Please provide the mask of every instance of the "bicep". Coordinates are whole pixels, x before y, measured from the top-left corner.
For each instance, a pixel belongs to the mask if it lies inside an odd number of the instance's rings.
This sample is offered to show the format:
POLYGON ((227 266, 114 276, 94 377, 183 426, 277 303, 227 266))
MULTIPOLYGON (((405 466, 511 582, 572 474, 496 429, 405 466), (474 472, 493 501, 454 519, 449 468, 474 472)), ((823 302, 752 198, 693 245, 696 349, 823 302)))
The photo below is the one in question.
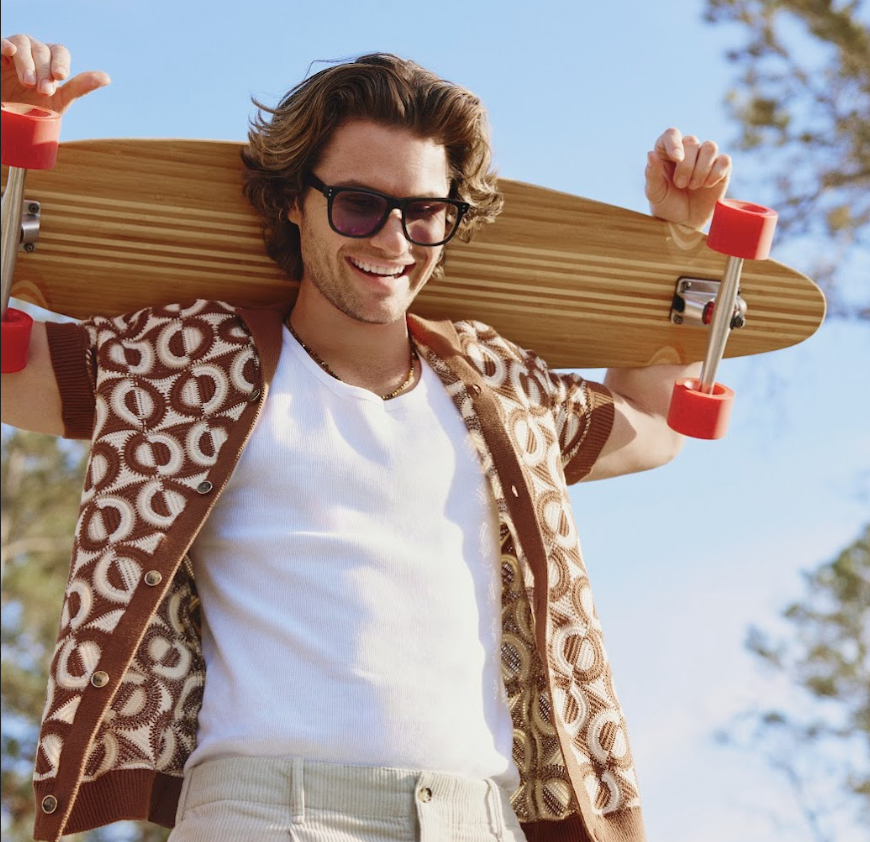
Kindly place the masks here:
POLYGON ((614 393, 614 416, 611 431, 594 466, 584 479, 588 481, 609 478, 652 469, 663 465, 672 460, 681 449, 683 438, 668 427, 665 419, 661 414, 647 411, 618 393, 614 393))
POLYGON ((666 464, 678 454, 685 439, 667 425, 667 416, 674 384, 679 379, 698 376, 699 363, 686 365, 658 365, 642 368, 608 370, 605 383, 614 395, 614 423, 609 437, 596 464, 586 479, 599 479, 648 470, 666 464))

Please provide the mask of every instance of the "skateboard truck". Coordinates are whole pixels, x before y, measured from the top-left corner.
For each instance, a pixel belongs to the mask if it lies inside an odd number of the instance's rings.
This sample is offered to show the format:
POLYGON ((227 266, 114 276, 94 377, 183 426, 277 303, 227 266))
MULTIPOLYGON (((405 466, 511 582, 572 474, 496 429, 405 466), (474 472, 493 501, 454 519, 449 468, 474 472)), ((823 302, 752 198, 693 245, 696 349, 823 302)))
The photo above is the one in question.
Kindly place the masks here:
MULTIPOLYGON (((674 295, 670 317, 671 322, 678 325, 701 326, 709 326, 712 320, 715 302, 721 282, 707 279, 682 277, 678 280, 674 295)), ((745 327, 747 304, 739 295, 732 315, 731 324, 732 329, 745 327)))
MULTIPOLYGON (((709 300, 700 307, 702 324, 709 318, 711 331, 700 377, 681 380, 675 384, 668 416, 668 425, 676 431, 696 438, 717 439, 725 435, 734 395, 731 389, 714 381, 731 329, 742 325, 746 307, 739 295, 739 282, 744 259, 762 260, 768 257, 777 217, 775 212, 763 206, 731 200, 717 202, 707 242, 709 247, 728 256, 723 278, 711 307, 709 300)), ((691 309, 699 308, 693 299, 691 309)), ((675 297, 675 310, 679 307, 675 297)))
POLYGON ((2 294, 0 298, 0 317, 2 321, 2 373, 18 372, 26 365, 33 318, 24 312, 8 306, 18 249, 20 245, 32 252, 38 230, 39 203, 28 202, 25 213, 24 188, 28 169, 52 169, 56 162, 61 120, 59 113, 34 106, 3 102, 2 107, 2 163, 9 167, 6 188, 2 200, 2 294))

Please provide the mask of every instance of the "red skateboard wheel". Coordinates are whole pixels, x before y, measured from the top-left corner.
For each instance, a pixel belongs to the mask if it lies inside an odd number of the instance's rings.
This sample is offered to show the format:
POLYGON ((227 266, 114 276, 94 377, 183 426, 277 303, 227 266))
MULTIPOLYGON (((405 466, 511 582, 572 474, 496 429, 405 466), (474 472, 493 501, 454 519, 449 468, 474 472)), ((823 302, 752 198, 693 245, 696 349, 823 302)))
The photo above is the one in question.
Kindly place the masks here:
POLYGON ((675 384, 667 419, 670 427, 679 433, 696 438, 707 439, 719 439, 725 435, 733 402, 734 394, 733 390, 719 383, 713 383, 713 392, 709 394, 699 391, 700 381, 696 379, 683 379, 675 384))
POLYGON ((30 105, 2 102, 2 109, 2 164, 25 169, 49 169, 55 166, 61 126, 61 116, 57 112, 30 105))
POLYGON ((778 214, 771 209, 760 205, 732 200, 722 200, 717 202, 707 241, 707 245, 712 249, 728 255, 744 259, 763 260, 768 257, 778 214))
POLYGON ((0 372, 5 373, 13 373, 21 370, 26 366, 33 320, 28 314, 20 310, 9 307, 0 325, 0 372))

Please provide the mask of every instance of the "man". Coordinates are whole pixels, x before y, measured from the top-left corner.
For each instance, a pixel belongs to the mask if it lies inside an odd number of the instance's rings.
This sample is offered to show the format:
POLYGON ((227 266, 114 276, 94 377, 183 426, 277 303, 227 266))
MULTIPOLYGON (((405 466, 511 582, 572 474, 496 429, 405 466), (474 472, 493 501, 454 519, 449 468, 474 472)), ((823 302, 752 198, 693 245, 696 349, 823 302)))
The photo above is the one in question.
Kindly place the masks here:
MULTIPOLYGON (((377 54, 324 70, 302 83, 252 125, 246 157, 248 198, 263 217, 268 252, 301 287, 292 310, 247 310, 212 301, 160 306, 127 317, 35 326, 27 368, 3 379, 3 420, 23 428, 92 439, 92 450, 36 765, 38 840, 133 816, 175 826, 171 840, 385 839, 640 840, 644 838, 634 768, 570 511, 566 483, 653 468, 673 458, 681 443, 664 420, 673 381, 696 370, 679 366, 609 372, 603 386, 548 370, 545 363, 477 322, 431 323, 407 315, 416 293, 440 272, 446 241, 495 218, 499 208, 484 111, 474 96, 410 62, 377 54)), ((731 161, 714 146, 670 129, 647 158, 647 192, 654 214, 700 228, 727 187, 731 161)), ((109 81, 102 73, 70 79, 67 50, 17 35, 3 43, 3 99, 32 101, 58 110, 109 81)))

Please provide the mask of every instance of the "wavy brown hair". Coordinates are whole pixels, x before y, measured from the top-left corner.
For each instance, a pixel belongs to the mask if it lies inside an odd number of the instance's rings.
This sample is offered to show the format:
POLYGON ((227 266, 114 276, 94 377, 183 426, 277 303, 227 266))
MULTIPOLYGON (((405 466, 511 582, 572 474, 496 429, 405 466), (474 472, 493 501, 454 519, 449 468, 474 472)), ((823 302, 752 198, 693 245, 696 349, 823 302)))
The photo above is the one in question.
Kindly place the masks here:
MULTIPOLYGON (((445 147, 451 182, 450 197, 470 203, 456 236, 468 242, 482 223, 493 221, 503 206, 491 165, 491 148, 487 115, 479 99, 461 87, 445 80, 415 63, 390 54, 371 54, 319 71, 292 89, 274 109, 253 101, 259 110, 248 132, 249 145, 241 154, 246 168, 244 194, 262 218, 267 251, 290 279, 302 279, 299 227, 287 220, 285 211, 305 193, 304 179, 312 172, 336 129, 348 120, 363 118, 388 127, 405 128, 422 138, 431 139, 445 147)), ((433 278, 443 275, 443 254, 433 278)))

